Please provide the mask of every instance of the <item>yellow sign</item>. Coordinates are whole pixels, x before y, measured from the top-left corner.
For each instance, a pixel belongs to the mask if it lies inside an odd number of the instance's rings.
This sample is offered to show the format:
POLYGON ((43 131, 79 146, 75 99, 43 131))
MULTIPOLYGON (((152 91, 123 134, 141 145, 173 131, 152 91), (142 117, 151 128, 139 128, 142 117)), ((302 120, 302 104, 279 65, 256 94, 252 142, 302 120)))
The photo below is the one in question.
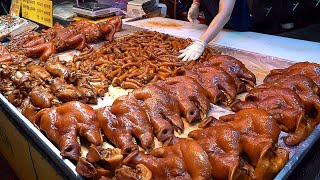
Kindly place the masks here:
POLYGON ((41 24, 51 27, 53 26, 52 1, 48 0, 22 0, 22 17, 29 19, 41 24))
POLYGON ((20 12, 21 2, 21 0, 13 0, 11 1, 10 14, 12 16, 19 16, 20 12))

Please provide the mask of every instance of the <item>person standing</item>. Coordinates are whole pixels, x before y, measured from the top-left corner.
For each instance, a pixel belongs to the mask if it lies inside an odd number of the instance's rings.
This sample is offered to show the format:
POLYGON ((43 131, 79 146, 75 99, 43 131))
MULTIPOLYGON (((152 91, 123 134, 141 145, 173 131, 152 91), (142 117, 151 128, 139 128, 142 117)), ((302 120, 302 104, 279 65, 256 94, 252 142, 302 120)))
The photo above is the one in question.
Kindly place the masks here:
POLYGON ((247 0, 193 0, 193 3, 190 8, 188 12, 188 20, 192 23, 196 24, 200 22, 197 20, 199 13, 200 3, 203 10, 205 18, 205 22, 208 27, 201 37, 186 48, 180 51, 181 54, 177 57, 182 59, 182 61, 190 61, 198 59, 200 57, 208 43, 216 37, 223 27, 231 29, 238 31, 246 31, 250 30, 250 16, 248 4, 247 0))

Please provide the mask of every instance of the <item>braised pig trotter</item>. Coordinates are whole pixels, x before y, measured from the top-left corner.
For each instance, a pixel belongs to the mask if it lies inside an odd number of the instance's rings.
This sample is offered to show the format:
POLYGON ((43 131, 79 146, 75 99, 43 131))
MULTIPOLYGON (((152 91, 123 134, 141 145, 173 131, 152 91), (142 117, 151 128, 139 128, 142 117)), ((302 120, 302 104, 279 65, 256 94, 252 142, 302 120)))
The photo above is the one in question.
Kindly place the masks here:
POLYGON ((184 125, 180 117, 180 109, 177 100, 166 90, 162 87, 153 84, 144 88, 133 91, 132 94, 139 102, 140 100, 143 107, 149 116, 151 124, 152 124, 155 135, 159 141, 163 142, 169 138, 174 136, 173 132, 173 128, 179 131, 184 131, 184 125))
POLYGON ((134 167, 139 164, 142 164, 148 168, 152 173, 152 179, 209 179, 211 176, 211 166, 209 162, 208 156, 206 153, 196 141, 192 140, 183 139, 171 146, 165 146, 154 150, 148 155, 138 151, 133 152, 127 156, 123 162, 125 165, 129 165, 130 167, 134 167))
POLYGON ((166 88, 169 91, 177 98, 179 105, 184 117, 186 118, 187 122, 191 123, 192 122, 201 120, 201 116, 200 111, 204 115, 206 115, 208 110, 210 106, 207 93, 206 92, 198 82, 190 77, 186 76, 179 76, 175 77, 166 79, 164 82, 158 82, 159 85, 166 88))
POLYGON ((244 64, 242 62, 231 56, 225 55, 221 55, 219 56, 215 56, 211 58, 206 62, 204 62, 204 64, 213 65, 217 65, 221 67, 228 73, 232 76, 235 82, 237 88, 237 92, 239 93, 248 91, 254 87, 256 83, 256 78, 254 74, 246 68, 244 64))
POLYGON ((102 142, 102 138, 99 127, 99 123, 96 119, 96 115, 94 110, 90 106, 74 101, 63 104, 58 107, 54 107, 41 110, 37 113, 32 122, 42 131, 46 134, 48 138, 56 144, 57 144, 62 156, 68 157, 74 160, 78 160, 80 156, 80 145, 77 140, 77 133, 81 136, 85 137, 88 141, 96 145, 100 144, 102 142))

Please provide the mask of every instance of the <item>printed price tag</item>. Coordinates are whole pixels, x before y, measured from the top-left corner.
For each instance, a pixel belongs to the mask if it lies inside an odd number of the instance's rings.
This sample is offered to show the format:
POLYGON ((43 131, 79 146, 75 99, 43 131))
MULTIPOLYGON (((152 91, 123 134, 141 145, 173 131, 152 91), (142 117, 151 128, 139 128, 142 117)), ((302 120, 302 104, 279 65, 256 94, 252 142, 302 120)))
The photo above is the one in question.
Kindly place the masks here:
POLYGON ((29 19, 41 24, 51 27, 53 26, 52 1, 48 0, 22 0, 22 17, 29 19))
POLYGON ((11 1, 10 14, 12 16, 19 16, 20 12, 21 2, 21 0, 13 0, 11 1))

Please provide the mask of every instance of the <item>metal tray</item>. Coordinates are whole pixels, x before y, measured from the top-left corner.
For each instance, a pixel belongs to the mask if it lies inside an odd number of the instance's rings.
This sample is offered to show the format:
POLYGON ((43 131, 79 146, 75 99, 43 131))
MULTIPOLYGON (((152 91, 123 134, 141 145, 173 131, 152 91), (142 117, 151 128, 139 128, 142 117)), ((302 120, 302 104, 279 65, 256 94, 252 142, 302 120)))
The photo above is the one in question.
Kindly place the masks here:
MULTIPOLYGON (((20 113, 18 109, 11 104, 1 93, 0 96, 0 109, 5 112, 6 115, 11 122, 18 130, 42 155, 45 159, 49 161, 59 174, 61 174, 64 179, 83 179, 75 170, 75 165, 69 160, 62 157, 59 150, 26 118, 20 113)), ((231 49, 226 47, 211 45, 214 48, 219 50, 225 54, 231 55, 243 61, 244 64, 251 70, 258 71, 263 70, 267 72, 270 69, 275 68, 273 67, 283 68, 294 62, 292 62, 287 60, 279 59, 273 57, 257 54, 251 52, 241 51, 235 49, 231 49)), ((298 145, 289 148, 290 152, 290 158, 288 162, 282 170, 278 174, 274 179, 286 179, 294 169, 294 168, 298 166, 300 162, 313 145, 320 137, 320 125, 318 125, 311 135, 307 139, 303 141, 298 145)), ((223 113, 227 113, 220 107, 214 106, 212 113, 218 115, 223 115, 223 113), (221 108, 222 111, 220 112, 215 108, 221 108)), ((262 76, 258 76, 258 84, 261 78, 265 76, 260 75, 262 76)), ((286 146, 283 144, 279 143, 280 146, 286 146)), ((243 95, 239 97, 243 99, 243 95)), ((131 27, 125 27, 129 29, 131 27)))

